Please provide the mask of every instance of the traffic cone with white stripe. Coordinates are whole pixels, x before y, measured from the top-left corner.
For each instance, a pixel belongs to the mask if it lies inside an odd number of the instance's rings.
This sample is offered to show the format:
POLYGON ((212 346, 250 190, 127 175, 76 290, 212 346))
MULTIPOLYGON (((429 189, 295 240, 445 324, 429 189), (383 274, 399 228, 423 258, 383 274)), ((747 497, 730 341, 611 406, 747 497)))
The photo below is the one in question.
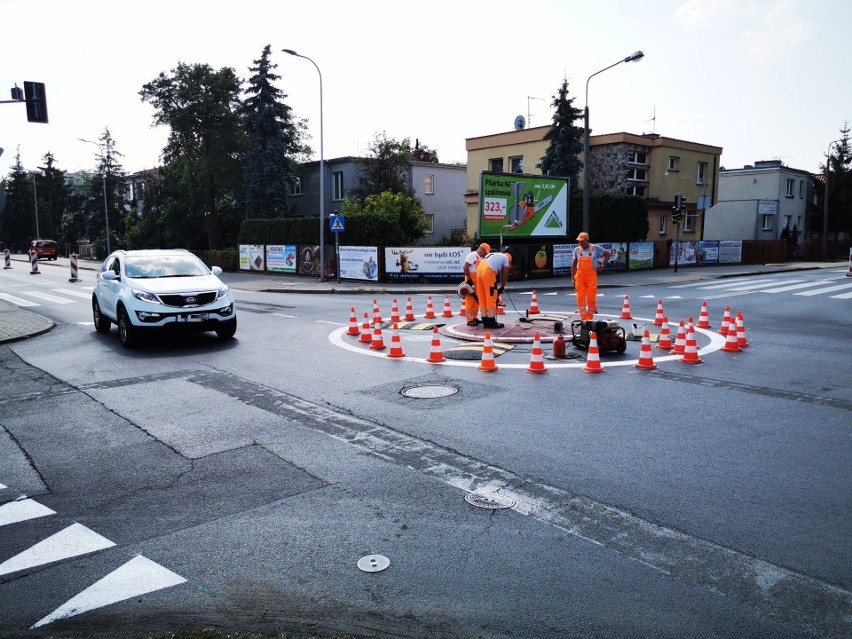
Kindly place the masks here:
POLYGON ((653 361, 652 350, 651 348, 649 331, 645 328, 640 351, 640 355, 635 367, 642 369, 656 369, 657 365, 653 361))
POLYGON ((374 324, 378 323, 382 323, 382 319, 379 307, 376 298, 373 301, 373 316, 372 323, 374 324))
POLYGON ((697 324, 697 328, 712 328, 709 319, 708 308, 706 300, 703 301, 699 316, 699 320, 697 324))
POLYGON ((432 296, 430 294, 427 299, 427 303, 426 312, 423 318, 430 319, 435 319, 436 317, 433 306, 432 300, 432 296))
POLYGON ((750 346, 746 338, 744 323, 744 318, 742 313, 738 312, 736 315, 736 319, 737 341, 740 348, 746 348, 750 346))
POLYGON ((530 305, 528 312, 529 315, 536 314, 540 314, 540 310, 538 306, 536 291, 535 288, 532 292, 532 295, 530 305))
POLYGON ((349 322, 347 333, 349 335, 359 335, 360 332, 354 307, 351 307, 349 322))
POLYGON ((437 325, 433 329, 433 337, 431 343, 431 348, 429 357, 427 358, 427 362, 434 363, 440 363, 446 361, 446 359, 442 353, 437 325))
POLYGON ((543 353, 540 341, 540 332, 535 332, 533 346, 532 348, 530 364, 526 370, 529 373, 544 373, 548 372, 544 365, 543 353))
POLYGON ((11 261, 11 253, 9 249, 5 249, 4 256, 4 269, 10 269, 12 268, 11 261))
POLYGON ((412 300, 408 296, 406 304, 406 312, 404 318, 407 321, 415 321, 415 316, 413 311, 412 300))
POLYGON ((401 358, 406 356, 402 349, 401 342, 398 331, 398 327, 397 323, 394 323, 391 341, 391 348, 387 355, 390 358, 401 358))
POLYGON ((659 298, 655 318, 653 323, 657 326, 661 326, 663 322, 663 319, 665 316, 663 308, 663 300, 659 298))
POLYGON ((730 326, 728 331, 726 335, 726 340, 724 345, 721 350, 727 352, 741 352, 741 349, 738 344, 737 337, 737 333, 735 324, 730 326))
POLYGON ((657 343, 656 348, 660 350, 672 350, 673 346, 671 339, 670 330, 667 317, 664 317, 659 339, 657 343))
POLYGON ((460 303, 460 309, 458 313, 458 316, 462 317, 466 317, 467 312, 466 311, 466 302, 464 298, 461 298, 460 303))
POLYGON ((497 307, 496 312, 497 315, 504 315, 505 313, 504 304, 502 300, 502 296, 498 295, 497 307))
POLYGON ((686 337, 685 324, 683 320, 680 320, 673 349, 671 351, 672 354, 682 355, 685 353, 686 341, 686 337))
POLYGON ((493 344, 490 331, 485 333, 483 351, 480 365, 478 367, 479 370, 487 372, 493 372, 499 370, 495 362, 493 352, 493 344))
POLYGON ((633 319, 631 312, 629 301, 629 295, 624 295, 624 301, 620 317, 622 319, 633 319))
POLYGON ((360 337, 359 338, 359 342, 364 343, 371 343, 371 331, 370 324, 367 311, 365 312, 361 329, 360 337))
POLYGON ((383 337, 380 323, 375 322, 373 328, 373 337, 369 348, 373 350, 384 350, 386 347, 383 340, 383 337))
POLYGON ((453 318, 454 314, 451 307, 449 296, 448 293, 445 298, 444 306, 442 316, 444 317, 453 318))
POLYGON ((726 306, 723 315, 722 323, 718 333, 726 337, 731 325, 731 321, 730 306, 726 306))
POLYGON ((682 358, 679 361, 690 364, 700 364, 702 361, 698 354, 697 344, 695 336, 694 329, 690 326, 687 333, 685 351, 682 358))
POLYGON ((582 370, 589 373, 601 373, 605 371, 600 362, 596 333, 593 330, 590 334, 590 343, 589 343, 587 359, 586 363, 582 370))
POLYGON ((390 322, 395 323, 400 323, 401 321, 397 301, 395 297, 392 302, 392 306, 391 313, 390 322))

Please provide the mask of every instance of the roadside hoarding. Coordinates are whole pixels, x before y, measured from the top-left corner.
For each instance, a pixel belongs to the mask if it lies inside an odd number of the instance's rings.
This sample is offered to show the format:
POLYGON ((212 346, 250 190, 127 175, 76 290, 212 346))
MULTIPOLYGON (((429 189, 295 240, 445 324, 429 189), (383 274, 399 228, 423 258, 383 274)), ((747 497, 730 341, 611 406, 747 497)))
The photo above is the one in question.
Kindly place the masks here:
POLYGON ((339 250, 340 274, 342 278, 374 281, 378 281, 379 270, 378 259, 378 251, 377 247, 352 246, 341 246, 339 250))
POLYGON ((718 263, 740 263, 742 260, 742 240, 719 240, 718 259, 718 263))
POLYGON ((720 242, 717 240, 703 240, 698 242, 698 250, 696 260, 697 264, 717 264, 719 260, 719 246, 720 242))
POLYGON ((631 242, 629 246, 628 266, 630 270, 653 269, 654 265, 654 250, 655 246, 654 242, 631 242))
POLYGON ((266 245, 266 271, 273 272, 290 273, 295 274, 297 269, 297 249, 296 245, 266 245))
POLYGON ((567 178, 562 178, 506 173, 482 172, 480 178, 479 235, 485 239, 502 236, 508 238, 558 236, 565 237, 567 233, 569 183, 567 178))
POLYGON ((264 245, 239 245, 239 266, 240 270, 263 271, 265 266, 264 253, 264 245))
POLYGON ((464 259, 472 250, 468 247, 386 247, 385 252, 385 275, 388 281, 423 280, 462 280, 464 271, 463 267, 464 259))

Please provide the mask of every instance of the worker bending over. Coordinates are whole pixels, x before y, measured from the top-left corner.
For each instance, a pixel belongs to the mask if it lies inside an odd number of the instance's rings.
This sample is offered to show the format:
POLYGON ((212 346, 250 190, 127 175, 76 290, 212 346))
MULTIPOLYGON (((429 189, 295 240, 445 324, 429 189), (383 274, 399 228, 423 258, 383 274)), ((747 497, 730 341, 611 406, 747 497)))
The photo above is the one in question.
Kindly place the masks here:
POLYGON ((478 263, 477 270, 478 281, 477 288, 483 327, 492 329, 501 328, 505 325, 496 321, 498 298, 504 292, 512 259, 511 253, 507 251, 503 253, 491 253, 478 263))
POLYGON ((592 320, 597 311, 596 301, 597 291, 597 273, 602 272, 610 257, 609 252, 602 248, 589 242, 589 233, 581 232, 577 238, 579 246, 574 249, 571 271, 577 298, 578 310, 582 320, 592 320), (598 264, 598 260, 603 258, 603 265, 598 264))
POLYGON ((467 326, 475 326, 481 323, 478 317, 480 305, 477 284, 478 277, 477 272, 477 266, 491 251, 490 245, 486 243, 481 243, 477 249, 470 252, 464 261, 464 275, 466 283, 471 287, 473 292, 465 296, 465 311, 467 322, 467 326))

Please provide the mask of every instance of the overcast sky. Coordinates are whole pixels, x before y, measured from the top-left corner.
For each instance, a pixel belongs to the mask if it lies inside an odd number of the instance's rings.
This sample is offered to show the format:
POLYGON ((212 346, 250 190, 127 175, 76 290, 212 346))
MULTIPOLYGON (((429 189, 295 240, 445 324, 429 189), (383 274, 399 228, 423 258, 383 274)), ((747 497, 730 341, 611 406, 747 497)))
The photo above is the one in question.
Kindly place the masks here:
POLYGON ((46 83, 50 124, 27 123, 23 104, 0 104, 0 177, 7 176, 19 149, 25 170, 35 169, 49 151, 63 171, 95 170, 98 149, 77 139, 97 140, 109 127, 127 173, 157 166, 168 131, 152 127, 154 109, 139 99, 141 86, 182 63, 205 63, 216 69, 231 67, 244 79, 266 45, 271 45, 280 87, 297 116, 307 118, 316 160, 320 149, 319 76, 309 61, 279 52, 287 47, 313 59, 323 74, 324 158, 365 154, 376 133, 419 141, 438 152, 441 162, 466 162, 465 139, 512 130, 515 117, 522 114, 533 127, 551 123, 551 101, 565 77, 576 108, 584 107, 586 78, 640 49, 645 59, 616 66, 591 79, 589 90, 591 133, 649 133, 723 147, 721 165, 732 169, 764 159, 779 159, 794 168, 817 172, 828 147, 852 115, 852 82, 848 81, 848 33, 852 20, 850 0, 523 0, 432 0, 424 4, 403 1, 153 0, 132 4, 93 0, 0 0, 0 88, 6 101, 13 86, 27 80, 46 83))

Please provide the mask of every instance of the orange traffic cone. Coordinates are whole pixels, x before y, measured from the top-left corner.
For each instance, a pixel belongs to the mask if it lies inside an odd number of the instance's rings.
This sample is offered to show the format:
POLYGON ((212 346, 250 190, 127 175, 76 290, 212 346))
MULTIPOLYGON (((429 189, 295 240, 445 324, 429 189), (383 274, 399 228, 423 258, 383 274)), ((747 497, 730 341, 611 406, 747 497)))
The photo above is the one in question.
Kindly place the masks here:
POLYGON ((387 357, 394 358, 398 358, 405 357, 405 354, 402 349, 401 344, 400 338, 398 332, 398 327, 395 322, 393 325, 393 331, 391 341, 391 347, 387 357))
POLYGON ((687 332, 685 352, 680 360, 682 362, 690 364, 700 364, 702 361, 698 354, 697 343, 695 337, 694 329, 690 327, 687 332))
POLYGON ((354 307, 351 307, 350 315, 349 324, 347 332, 348 335, 359 335, 360 332, 354 307))
POLYGON ((654 325, 661 326, 663 321, 664 316, 665 316, 663 308, 663 303, 662 299, 658 300, 658 304, 654 321, 654 325))
POLYGON ((699 316, 699 320, 697 324, 697 328, 712 328, 709 320, 707 301, 703 301, 699 316))
POLYGON ((723 315, 722 324, 718 332, 720 335, 726 336, 731 326, 731 320, 730 307, 726 305, 723 315))
POLYGON ((498 295, 497 307, 496 314, 499 315, 504 315, 505 313, 504 304, 500 295, 498 295))
POLYGON ((449 294, 446 294, 445 299, 444 306, 442 316, 450 318, 454 316, 450 303, 449 294))
POLYGON ((427 299, 427 305, 426 312, 424 318, 428 319, 432 319, 436 318, 433 307, 432 301, 432 297, 430 294, 427 299))
POLYGON ((633 319, 631 312, 629 301, 629 296, 625 294, 623 306, 620 317, 622 319, 633 319))
POLYGON ((750 346, 746 338, 745 331, 743 314, 739 311, 736 315, 737 342, 740 348, 746 348, 750 346))
POLYGON ((458 316, 466 317, 466 302, 464 298, 463 297, 460 301, 460 309, 458 313, 458 316))
POLYGON ((396 298, 394 298, 392 304, 390 322, 395 323, 400 323, 401 321, 398 307, 396 298))
POLYGON ((686 339, 685 322, 681 320, 677 331, 674 346, 671 352, 673 354, 682 355, 685 353, 686 339))
POLYGON ((415 321, 415 316, 413 311, 412 300, 408 296, 406 304, 406 312, 404 318, 407 321, 415 321))
POLYGON ((376 298, 373 301, 373 317, 372 322, 373 324, 378 323, 382 323, 383 319, 382 319, 379 307, 376 298))
POLYGON ((540 314, 540 310, 538 306, 536 291, 537 290, 533 290, 529 309, 528 314, 540 314))
POLYGON ((490 331, 485 333, 483 351, 480 365, 478 367, 479 370, 487 372, 493 372, 499 370, 494 360, 493 349, 493 344, 490 331))
POLYGON ((593 330, 590 334, 590 341, 588 351, 587 361, 583 369, 584 372, 593 373, 601 373, 605 371, 600 362, 596 333, 593 330))
POLYGON ((540 341, 540 332, 535 332, 533 346, 532 348, 530 364, 526 370, 529 373, 544 373, 548 372, 544 365, 543 357, 543 353, 540 341))
POLYGON ((373 337, 369 348, 373 350, 384 350, 386 346, 383 341, 383 337, 380 323, 375 322, 373 328, 373 337))
POLYGON ((736 326, 732 324, 727 332, 725 344, 721 350, 727 352, 740 352, 741 350, 738 344, 736 326))
POLYGON ((433 338, 431 344, 430 356, 427 358, 427 362, 434 363, 440 363, 446 361, 446 358, 442 355, 440 340, 438 336, 438 328, 436 325, 433 329, 433 338))
POLYGON ((638 361, 635 365, 635 367, 643 369, 656 369, 657 365, 653 361, 652 351, 650 341, 649 331, 645 329, 643 337, 638 361))
POLYGON ((667 317, 664 317, 659 339, 657 343, 656 348, 660 350, 671 350, 673 346, 671 339, 670 330, 667 317))
POLYGON ((359 340, 359 342, 367 343, 371 343, 371 334, 370 323, 368 318, 368 314, 369 313, 365 312, 359 340))

